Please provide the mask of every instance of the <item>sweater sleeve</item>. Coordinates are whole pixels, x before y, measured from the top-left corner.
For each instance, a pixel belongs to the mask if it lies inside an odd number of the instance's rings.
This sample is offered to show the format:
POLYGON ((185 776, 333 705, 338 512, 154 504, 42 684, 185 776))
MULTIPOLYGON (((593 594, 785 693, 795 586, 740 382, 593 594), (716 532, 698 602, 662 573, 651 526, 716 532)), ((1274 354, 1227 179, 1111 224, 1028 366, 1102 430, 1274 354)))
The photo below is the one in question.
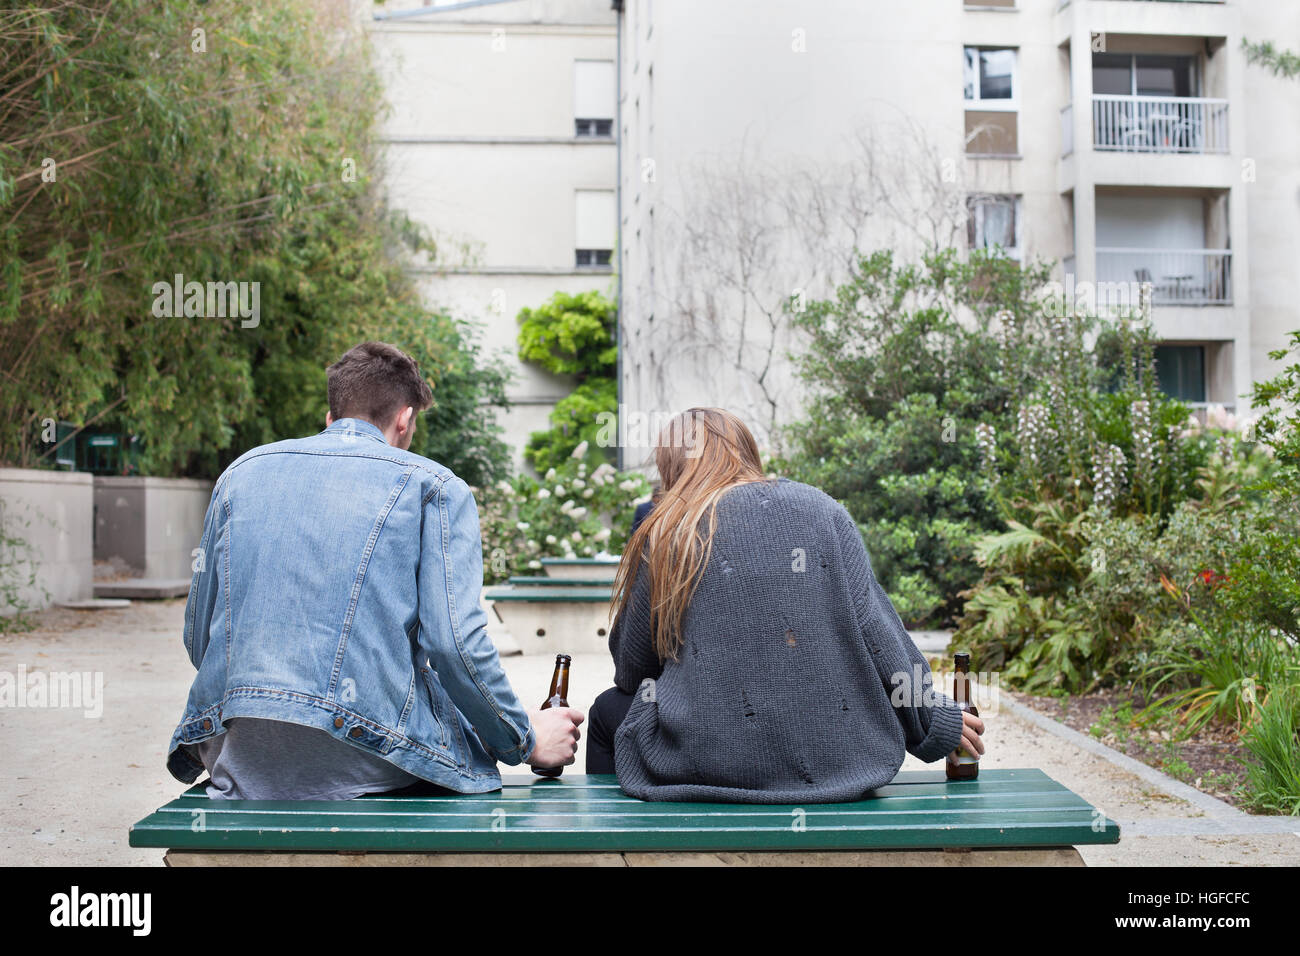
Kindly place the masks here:
POLYGON ((663 667, 654 648, 650 626, 650 591, 648 566, 642 560, 625 609, 617 617, 610 631, 609 646, 615 665, 615 684, 626 693, 635 693, 642 681, 648 678, 656 679, 661 675, 663 667))
POLYGON ((846 577, 860 631, 904 733, 907 751, 922 761, 932 763, 958 747, 963 724, 960 708, 936 687, 927 661, 915 645, 874 574, 860 533, 850 514, 841 505, 837 514, 840 548, 846 564, 846 577))

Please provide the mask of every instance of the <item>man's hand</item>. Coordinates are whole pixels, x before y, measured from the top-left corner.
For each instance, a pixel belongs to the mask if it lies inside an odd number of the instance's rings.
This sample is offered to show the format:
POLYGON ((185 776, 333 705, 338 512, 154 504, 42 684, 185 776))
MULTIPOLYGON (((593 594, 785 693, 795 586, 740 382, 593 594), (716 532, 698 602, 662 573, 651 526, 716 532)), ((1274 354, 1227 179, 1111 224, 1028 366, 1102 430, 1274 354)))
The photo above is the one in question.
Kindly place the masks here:
POLYGON ((529 716, 535 739, 535 746, 525 762, 534 767, 549 768, 571 765, 576 762, 576 748, 582 733, 577 728, 586 718, 580 710, 566 707, 530 711, 529 716))
POLYGON ((963 724, 961 746, 969 753, 975 756, 983 755, 986 750, 981 738, 985 728, 982 720, 968 712, 962 712, 963 724))

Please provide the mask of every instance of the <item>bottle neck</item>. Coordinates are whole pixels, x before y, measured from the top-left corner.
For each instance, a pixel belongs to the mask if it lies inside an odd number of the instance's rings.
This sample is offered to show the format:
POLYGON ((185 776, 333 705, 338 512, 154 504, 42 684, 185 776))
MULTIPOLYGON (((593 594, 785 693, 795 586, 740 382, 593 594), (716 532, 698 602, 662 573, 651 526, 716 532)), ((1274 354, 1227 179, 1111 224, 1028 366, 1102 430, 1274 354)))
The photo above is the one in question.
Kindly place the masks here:
POLYGON ((959 669, 954 673, 953 686, 953 698, 956 703, 970 702, 969 683, 969 675, 967 671, 959 669))
POLYGON ((567 699, 569 668, 567 664, 561 664, 557 666, 553 676, 548 695, 548 701, 557 698, 567 699))

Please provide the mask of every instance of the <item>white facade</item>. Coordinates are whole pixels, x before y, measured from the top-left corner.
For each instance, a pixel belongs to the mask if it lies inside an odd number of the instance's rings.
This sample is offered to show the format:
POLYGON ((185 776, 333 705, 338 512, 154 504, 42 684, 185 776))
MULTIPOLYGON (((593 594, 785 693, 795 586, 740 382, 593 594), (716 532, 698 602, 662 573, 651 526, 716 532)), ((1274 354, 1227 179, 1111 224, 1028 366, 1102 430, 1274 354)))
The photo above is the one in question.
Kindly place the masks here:
POLYGON ((698 403, 732 407, 763 433, 799 415, 802 395, 783 353, 792 343, 772 309, 786 299, 825 294, 844 272, 839 257, 852 246, 912 253, 925 244, 997 243, 1023 258, 1058 259, 1067 284, 1152 281, 1163 374, 1187 400, 1248 406, 1240 396, 1274 369, 1267 357, 1300 322, 1300 84, 1245 62, 1242 37, 1294 48, 1300 35, 1300 3, 1265 0, 936 0, 903 4, 887 0, 709 0, 625 0, 620 18, 622 151, 620 225, 622 400, 631 415, 656 416, 698 403), (748 258, 728 255, 725 236, 740 236, 748 258))
POLYGON ((506 359, 517 375, 508 393, 514 405, 501 419, 518 468, 529 433, 549 427, 547 415, 573 384, 517 360, 517 316, 521 308, 539 306, 556 291, 579 292, 596 289, 613 299, 616 290, 610 261, 615 239, 616 144, 612 134, 615 109, 616 16, 607 0, 514 0, 442 4, 415 10, 413 0, 399 0, 375 7, 375 18, 368 25, 392 110, 385 123, 389 201, 428 229, 440 247, 436 261, 418 267, 420 285, 428 305, 482 324, 485 349, 506 359))

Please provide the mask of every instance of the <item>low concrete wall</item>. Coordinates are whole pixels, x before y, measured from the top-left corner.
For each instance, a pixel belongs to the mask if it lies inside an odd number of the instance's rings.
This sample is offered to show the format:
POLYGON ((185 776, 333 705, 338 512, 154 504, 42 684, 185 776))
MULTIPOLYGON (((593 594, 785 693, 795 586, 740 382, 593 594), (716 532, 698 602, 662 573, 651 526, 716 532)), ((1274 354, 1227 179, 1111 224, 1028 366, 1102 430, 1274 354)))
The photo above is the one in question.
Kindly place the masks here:
MULTIPOLYGON (((27 546, 16 551, 19 558, 31 557, 37 563, 35 587, 20 587, 18 597, 27 607, 38 608, 62 601, 89 599, 92 595, 93 484, 89 474, 29 469, 0 469, 0 518, 7 536, 21 539, 27 546)), ((19 569, 25 582, 28 568, 25 563, 19 569)), ((6 560, 12 560, 14 550, 6 549, 6 560)), ((0 613, 10 613, 12 609, 0 608, 0 613)))
POLYGON ((210 481, 148 477, 95 477, 94 482, 95 528, 94 556, 97 560, 120 559, 141 575, 148 578, 190 578, 192 571, 192 550, 199 547, 205 515, 213 485, 210 481))

